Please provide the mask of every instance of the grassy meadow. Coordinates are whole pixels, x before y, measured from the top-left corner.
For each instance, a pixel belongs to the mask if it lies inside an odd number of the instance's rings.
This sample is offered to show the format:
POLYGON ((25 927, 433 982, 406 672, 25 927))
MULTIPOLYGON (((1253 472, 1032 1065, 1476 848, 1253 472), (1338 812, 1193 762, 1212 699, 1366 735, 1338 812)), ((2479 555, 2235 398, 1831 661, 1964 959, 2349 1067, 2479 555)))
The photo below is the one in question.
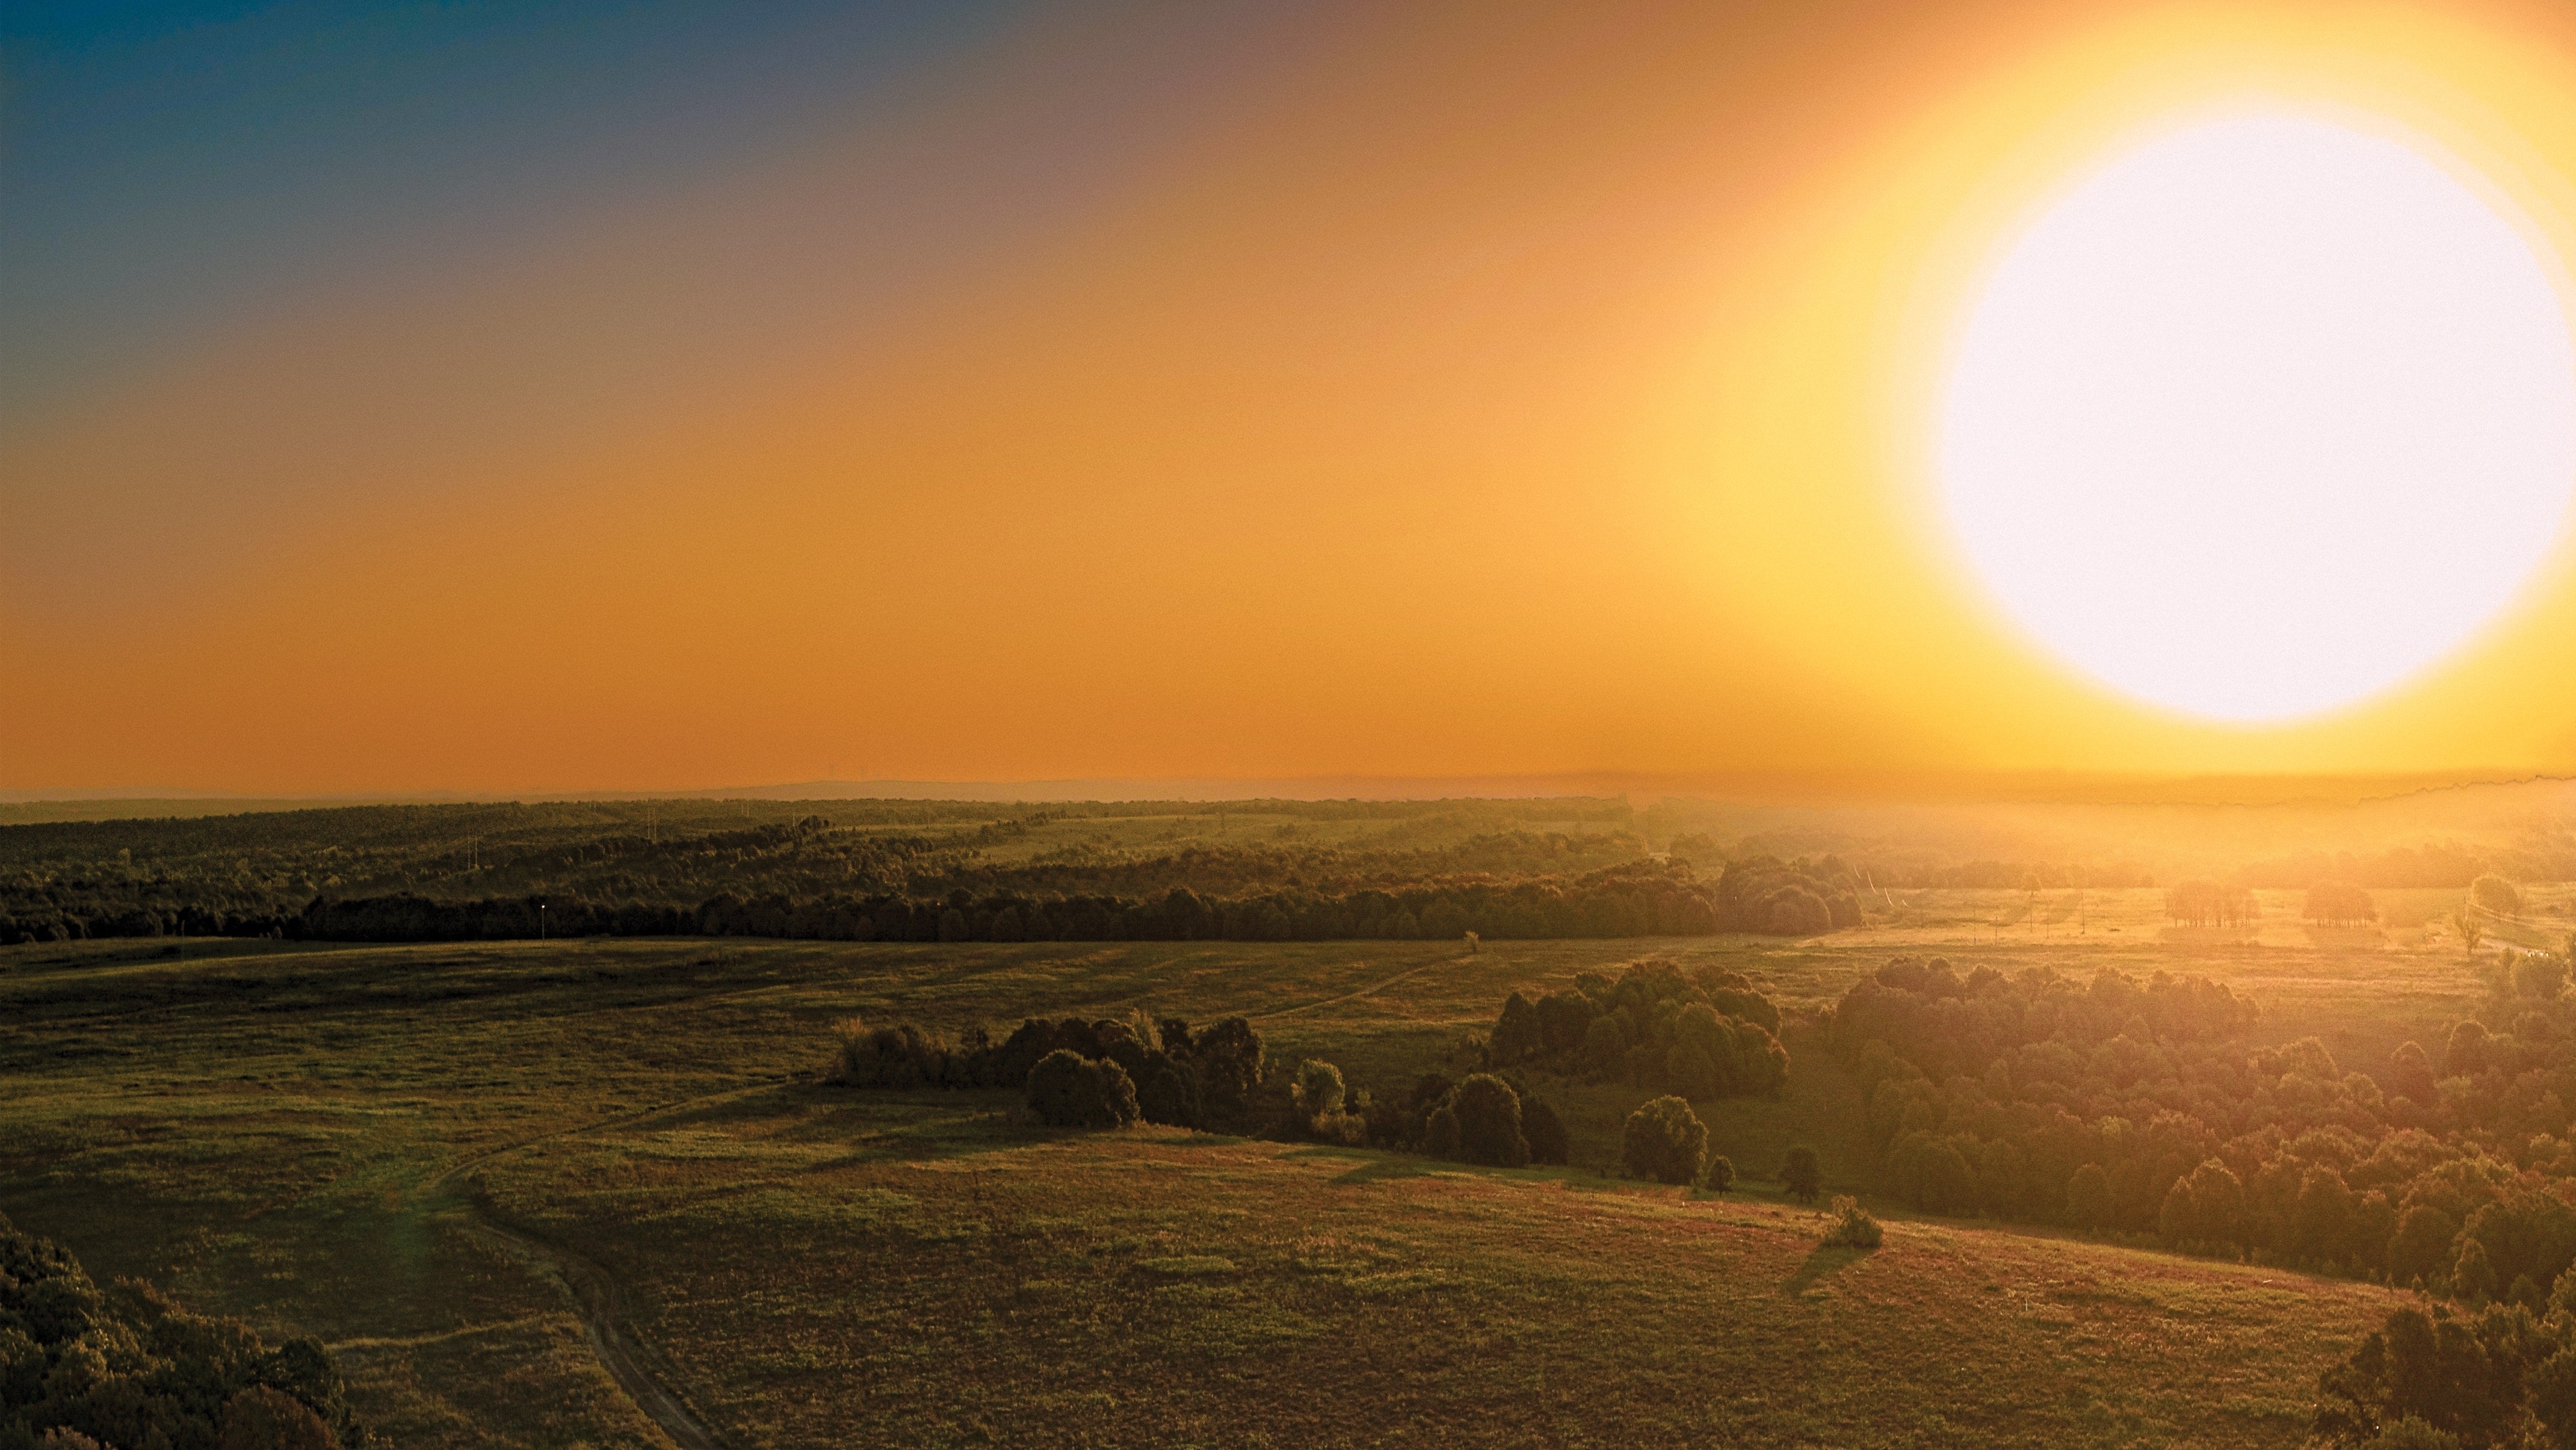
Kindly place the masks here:
MULTIPOLYGON (((719 1445, 1605 1443, 2295 1445, 2321 1370, 2397 1301, 2388 1289, 1995 1226, 1890 1213, 1884 1249, 1819 1250, 1821 1220, 1767 1183, 1790 1143, 1815 1144, 1835 1187, 1867 1191, 1856 1094, 1801 1019, 1900 951, 1996 965, 2209 972, 2261 1003, 2266 1041, 2316 1033, 2346 1065, 2374 1068, 2406 1038, 2432 1043, 2479 995, 2477 973, 2441 927, 2460 892, 2382 893, 2382 927, 2315 933, 2280 892, 2251 929, 2196 934, 2166 924, 2159 891, 1893 891, 1873 903, 1873 926, 1823 937, 1489 943, 1472 955, 1453 942, 889 944, 682 940, 374 947, 132 940, 0 948, 0 1212, 76 1251, 98 1277, 145 1276, 199 1305, 334 1344, 362 1411, 403 1446, 670 1444, 601 1364, 574 1296, 608 1293, 650 1371, 719 1445), (1574 1129, 1573 1168, 1484 1171, 1397 1155, 1145 1129, 1083 1136, 1032 1127, 1010 1094, 860 1094, 814 1081, 840 1019, 911 1020, 950 1031, 1038 1014, 1250 1015, 1279 1065, 1322 1056, 1361 1086, 1395 1086, 1489 1024, 1504 995, 1651 954, 1742 969, 1783 1006, 1794 1064, 1783 1096, 1709 1108, 1714 1145, 1754 1181, 1722 1199, 1604 1177, 1635 1090, 1542 1080, 1574 1129)), ((2564 935, 2570 892, 2543 887, 2519 933, 2564 935)))

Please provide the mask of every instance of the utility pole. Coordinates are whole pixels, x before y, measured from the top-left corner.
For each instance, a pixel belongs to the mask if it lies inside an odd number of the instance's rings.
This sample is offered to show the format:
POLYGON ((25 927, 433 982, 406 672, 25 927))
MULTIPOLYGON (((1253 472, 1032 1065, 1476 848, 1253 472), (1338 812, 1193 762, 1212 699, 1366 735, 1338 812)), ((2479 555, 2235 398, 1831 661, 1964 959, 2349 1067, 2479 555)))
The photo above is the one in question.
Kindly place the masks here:
POLYGON ((546 939, 547 933, 546 903, 540 902, 541 941, 546 939))

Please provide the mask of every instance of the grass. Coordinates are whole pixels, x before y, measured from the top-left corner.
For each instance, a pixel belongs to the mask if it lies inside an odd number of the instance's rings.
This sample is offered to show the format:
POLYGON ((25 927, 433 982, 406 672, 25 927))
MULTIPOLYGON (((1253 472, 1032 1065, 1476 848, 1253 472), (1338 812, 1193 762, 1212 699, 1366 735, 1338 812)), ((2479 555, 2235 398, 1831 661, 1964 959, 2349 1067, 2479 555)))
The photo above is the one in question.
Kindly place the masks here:
MULTIPOLYGON (((1490 1020, 1502 996, 1657 951, 1748 971, 1798 1018, 1898 951, 1940 952, 1963 964, 2211 971, 2264 1004, 2267 1036, 2320 1035, 2348 1066, 2373 1066, 2408 1036, 2430 1043, 2480 990, 2455 944, 2382 933, 2320 943, 2278 909, 2233 943, 2168 938, 2157 892, 2102 892, 1996 924, 2011 893, 1899 893, 1884 925, 1816 940, 1494 943, 1470 957, 1449 943, 892 945, 678 941, 381 948, 193 943, 182 961, 145 942, 0 949, 0 1212, 72 1246, 99 1276, 142 1274, 204 1306, 337 1344, 364 1409, 406 1446, 662 1444, 592 1354, 565 1290, 501 1225, 607 1266, 624 1286, 627 1316, 699 1415, 738 1445, 1521 1443, 2287 1445, 2300 1439, 2318 1370, 2393 1303, 2386 1290, 1889 1211, 1876 1254, 1820 1248, 1824 1218, 1758 1191, 1714 1200, 1568 1170, 1471 1171, 1399 1156, 1166 1132, 1060 1136, 1027 1126, 1006 1094, 859 1095, 809 1081, 840 1018, 915 1019, 950 1030, 1037 1013, 1256 1015, 1277 1062, 1325 1056, 1361 1085, 1393 1085, 1490 1020)), ((1796 1024, 1788 1092, 1711 1111, 1713 1147, 1762 1181, 1791 1142, 1814 1142, 1837 1191, 1867 1188, 1850 1140, 1857 1096, 1796 1024)), ((1583 1165, 1610 1162, 1631 1091, 1554 1083, 1583 1165)), ((2540 903, 2531 930, 2564 930, 2565 903, 2540 903)))

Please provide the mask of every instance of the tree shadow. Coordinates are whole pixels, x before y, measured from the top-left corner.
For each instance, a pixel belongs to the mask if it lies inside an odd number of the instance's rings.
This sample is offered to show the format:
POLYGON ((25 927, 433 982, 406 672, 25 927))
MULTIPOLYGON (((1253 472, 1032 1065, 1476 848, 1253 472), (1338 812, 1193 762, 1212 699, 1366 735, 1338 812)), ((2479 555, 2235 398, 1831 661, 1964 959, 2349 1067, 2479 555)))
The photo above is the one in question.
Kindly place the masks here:
POLYGON ((1351 1162, 1355 1165, 1332 1180, 1336 1185, 1365 1183, 1422 1176, 1445 1170, 1458 1170, 1467 1166, 1380 1151, 1333 1145, 1310 1145, 1290 1150, 1280 1156, 1287 1160, 1333 1159, 1351 1162))
POLYGON ((1820 1244, 1782 1287, 1782 1295, 1792 1298, 1804 1298, 1814 1294, 1820 1297, 1825 1283, 1852 1263, 1867 1256, 1871 1251, 1842 1245, 1820 1244))

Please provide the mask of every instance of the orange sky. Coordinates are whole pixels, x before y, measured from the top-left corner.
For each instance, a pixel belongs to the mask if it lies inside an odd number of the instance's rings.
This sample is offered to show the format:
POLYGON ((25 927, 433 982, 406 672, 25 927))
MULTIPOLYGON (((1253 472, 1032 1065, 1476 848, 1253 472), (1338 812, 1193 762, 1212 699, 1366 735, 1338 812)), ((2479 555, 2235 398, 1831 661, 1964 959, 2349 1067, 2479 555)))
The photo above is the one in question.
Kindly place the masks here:
POLYGON ((1108 24, 1035 15, 865 116, 782 136, 764 157, 674 174, 569 221, 488 225, 489 245, 441 266, 338 275, 10 419, 1 434, 0 787, 182 786, 250 792, 681 788, 823 775, 931 778, 1800 774, 2576 771, 2576 573, 2556 570, 2507 623, 2431 678, 2327 722, 2265 731, 2183 722, 2113 698, 2026 649, 1990 618, 1926 525, 1918 456, 1927 374, 1968 268, 2015 204, 2121 127, 2201 96, 2256 85, 2390 111, 2479 161, 2536 217, 2576 217, 2576 19, 2501 7, 2048 5, 1353 9, 1248 36, 1223 85, 1136 102, 1133 78, 1193 63, 1151 11, 1108 24), (941 191, 993 152, 1098 131, 1077 200, 1036 214, 941 191))

